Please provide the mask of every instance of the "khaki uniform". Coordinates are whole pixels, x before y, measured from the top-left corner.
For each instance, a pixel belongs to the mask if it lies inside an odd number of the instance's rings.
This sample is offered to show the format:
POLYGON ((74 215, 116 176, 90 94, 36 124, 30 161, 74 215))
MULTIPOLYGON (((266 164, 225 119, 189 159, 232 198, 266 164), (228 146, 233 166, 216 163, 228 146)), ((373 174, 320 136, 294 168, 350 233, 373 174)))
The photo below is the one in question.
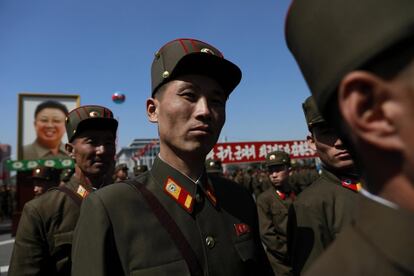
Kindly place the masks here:
MULTIPOLYGON (((9 276, 20 275, 70 275, 70 259, 72 239, 73 232, 79 215, 80 209, 78 205, 66 194, 57 190, 49 190, 48 192, 26 203, 23 209, 16 236, 8 274, 9 276)), ((74 176, 65 186, 76 193, 80 183, 74 176)))
MULTIPOLYGON (((152 169, 135 179, 141 183, 156 197, 178 226, 195 253, 204 275, 270 275, 271 271, 259 238, 255 205, 250 195, 240 186, 223 178, 208 178, 197 185, 187 177, 157 158, 154 163, 152 169), (182 201, 174 198, 173 194, 177 195, 182 201)), ((190 275, 189 269, 183 257, 164 227, 160 223, 142 196, 131 183, 119 183, 104 188, 92 194, 84 201, 74 239, 72 274, 77 275, 190 275)))
POLYGON ((382 275, 414 275, 414 238, 413 234, 414 224, 414 215, 403 210, 396 210, 383 205, 365 197, 361 197, 358 201, 358 214, 351 224, 304 275, 382 275))
POLYGON ((307 269, 311 263, 315 261, 344 228, 351 223, 356 211, 356 205, 357 198, 361 196, 354 190, 344 187, 341 180, 332 173, 323 168, 322 174, 317 180, 301 193, 293 204, 289 214, 289 238, 291 246, 291 260, 294 274, 298 275, 307 269))
POLYGON ((39 144, 36 139, 32 144, 26 145, 23 148, 23 153, 22 158, 28 160, 32 160, 50 158, 68 158, 68 156, 65 150, 64 144, 62 143, 60 144, 58 154, 56 155, 52 154, 50 150, 51 149, 46 148, 39 144))
POLYGON ((274 187, 271 187, 260 195, 257 200, 257 205, 259 218, 261 238, 266 247, 266 252, 272 266, 275 275, 291 275, 289 262, 287 256, 287 234, 288 212, 290 206, 294 200, 295 196, 292 192, 287 193, 285 199, 281 198, 274 187))

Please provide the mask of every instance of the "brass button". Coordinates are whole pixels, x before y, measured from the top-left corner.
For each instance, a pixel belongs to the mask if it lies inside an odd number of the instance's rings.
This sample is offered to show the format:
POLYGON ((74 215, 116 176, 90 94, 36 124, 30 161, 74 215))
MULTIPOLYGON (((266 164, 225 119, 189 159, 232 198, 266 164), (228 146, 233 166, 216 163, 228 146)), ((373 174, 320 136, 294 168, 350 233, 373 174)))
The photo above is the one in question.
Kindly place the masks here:
POLYGON ((200 194, 196 194, 195 198, 197 203, 201 203, 202 201, 203 200, 201 195, 200 194))
POLYGON ((207 236, 206 239, 206 243, 207 247, 211 249, 212 248, 215 246, 215 241, 213 237, 209 236, 207 236))

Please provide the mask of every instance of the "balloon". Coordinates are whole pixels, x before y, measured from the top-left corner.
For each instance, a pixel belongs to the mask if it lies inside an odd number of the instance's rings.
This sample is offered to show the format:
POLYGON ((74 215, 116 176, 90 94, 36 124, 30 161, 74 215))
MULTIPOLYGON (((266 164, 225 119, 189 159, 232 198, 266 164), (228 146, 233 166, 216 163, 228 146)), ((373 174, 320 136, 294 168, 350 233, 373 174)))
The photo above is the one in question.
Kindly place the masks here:
POLYGON ((112 96, 112 101, 118 104, 122 104, 125 100, 126 99, 125 95, 119 92, 115 92, 112 96))

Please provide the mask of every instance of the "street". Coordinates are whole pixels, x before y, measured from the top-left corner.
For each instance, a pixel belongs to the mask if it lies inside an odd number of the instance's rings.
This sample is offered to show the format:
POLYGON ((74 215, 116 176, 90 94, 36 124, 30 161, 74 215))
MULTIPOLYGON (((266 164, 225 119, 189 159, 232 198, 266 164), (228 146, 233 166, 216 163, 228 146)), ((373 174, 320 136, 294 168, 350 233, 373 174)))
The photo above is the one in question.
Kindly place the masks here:
POLYGON ((6 233, 8 234, 1 234, 0 237, 0 276, 7 275, 7 273, 8 269, 12 251, 14 242, 14 238, 12 238, 10 233, 6 233))

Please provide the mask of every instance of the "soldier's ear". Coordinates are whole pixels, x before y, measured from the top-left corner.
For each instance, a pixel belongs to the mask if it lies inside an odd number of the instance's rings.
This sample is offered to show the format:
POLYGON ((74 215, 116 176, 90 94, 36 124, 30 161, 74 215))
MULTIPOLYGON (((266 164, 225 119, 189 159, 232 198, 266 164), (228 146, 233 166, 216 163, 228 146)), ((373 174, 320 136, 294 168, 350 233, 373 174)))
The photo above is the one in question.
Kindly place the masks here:
POLYGON ((73 159, 75 159, 75 149, 73 145, 74 144, 68 143, 66 143, 65 146, 65 148, 69 156, 73 159))
POLYGON ((353 71, 345 76, 340 83, 338 90, 338 104, 343 118, 352 131, 352 139, 370 144, 375 147, 385 150, 403 150, 404 146, 398 132, 398 121, 395 119, 399 117, 394 115, 399 112, 394 103, 394 92, 391 83, 369 72, 363 71, 353 71))
POLYGON ((158 115, 159 101, 155 98, 148 98, 146 104, 147 116, 150 122, 155 123, 159 122, 158 121, 158 115))

